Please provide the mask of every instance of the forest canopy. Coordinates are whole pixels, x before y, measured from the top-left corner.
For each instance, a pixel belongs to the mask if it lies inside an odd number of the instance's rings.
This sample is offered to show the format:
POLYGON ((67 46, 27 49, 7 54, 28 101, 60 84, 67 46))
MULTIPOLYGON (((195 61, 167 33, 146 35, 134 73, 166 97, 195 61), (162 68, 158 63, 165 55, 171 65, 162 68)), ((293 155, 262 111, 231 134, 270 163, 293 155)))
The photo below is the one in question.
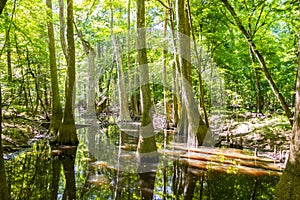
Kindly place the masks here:
MULTIPOLYGON (((156 134, 162 130, 171 130, 174 135, 182 136, 186 145, 196 147, 203 145, 218 147, 255 148, 263 146, 264 150, 277 152, 277 147, 291 153, 290 161, 286 161, 288 172, 299 174, 293 167, 299 164, 299 144, 300 76, 299 72, 300 64, 300 9, 298 0, 134 0, 45 0, 1 0, 0 5, 0 89, 1 125, 3 114, 4 124, 3 140, 18 147, 23 145, 40 130, 31 127, 32 123, 46 129, 46 133, 51 139, 51 145, 69 145, 77 148, 79 141, 76 130, 85 126, 117 124, 121 130, 139 130, 131 134, 138 139, 136 147, 138 161, 141 163, 149 161, 158 162, 157 150, 162 146, 157 141, 156 134), (262 121, 267 126, 259 136, 247 136, 261 127, 252 124, 262 121), (282 121, 273 128, 270 121, 279 116, 282 121), (256 145, 262 134, 267 144, 256 145), (21 145, 14 142, 15 137, 20 140, 26 138, 21 145), (283 135, 269 133, 284 129, 283 135), (247 122, 250 117, 254 121, 247 122), (292 145, 287 148, 288 141, 292 145), (279 140, 285 137, 284 142, 279 140)), ((4 170, 2 142, 2 125, 0 131, 0 169, 4 170)), ((297 181, 291 174, 283 179, 297 181)), ((1 198, 8 199, 8 195, 4 192, 1 198)), ((6 191, 4 183, 0 190, 6 191)), ((1 176, 0 180, 6 180, 5 176, 1 176)))

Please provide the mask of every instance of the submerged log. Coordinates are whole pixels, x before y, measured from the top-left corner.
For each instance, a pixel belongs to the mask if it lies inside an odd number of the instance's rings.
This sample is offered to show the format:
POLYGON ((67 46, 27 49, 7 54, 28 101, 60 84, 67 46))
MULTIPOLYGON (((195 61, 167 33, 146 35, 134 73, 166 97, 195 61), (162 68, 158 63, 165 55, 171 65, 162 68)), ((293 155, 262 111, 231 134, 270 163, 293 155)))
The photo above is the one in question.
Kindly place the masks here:
POLYGON ((208 147, 190 148, 186 147, 186 144, 174 144, 172 149, 169 148, 160 152, 162 153, 174 157, 182 161, 187 164, 193 168, 203 170, 211 170, 224 173, 240 173, 252 175, 256 176, 267 175, 281 175, 283 168, 279 163, 276 164, 274 160, 262 157, 259 157, 251 155, 247 152, 238 149, 234 149, 214 148, 208 147))
POLYGON ((192 152, 192 153, 185 154, 180 156, 182 158, 186 158, 196 160, 205 161, 209 161, 218 163, 223 164, 236 165, 254 168, 259 168, 267 170, 278 171, 282 172, 282 168, 279 166, 275 165, 275 164, 270 162, 266 162, 254 160, 245 160, 238 158, 231 159, 223 155, 212 155, 201 153, 196 153, 192 152))
POLYGON ((245 160, 249 160, 265 162, 272 162, 276 161, 268 158, 260 157, 252 155, 247 154, 247 152, 243 150, 238 149, 222 148, 201 147, 197 148, 192 148, 184 146, 177 146, 177 145, 173 147, 175 150, 183 150, 187 152, 191 152, 208 154, 215 155, 222 155, 229 158, 236 158, 245 160))
POLYGON ((225 164, 214 162, 210 162, 198 160, 187 159, 183 159, 184 164, 185 163, 189 166, 202 170, 209 170, 221 173, 242 174, 250 175, 255 176, 279 176, 283 173, 276 171, 268 170, 256 168, 246 167, 247 166, 233 165, 225 164))

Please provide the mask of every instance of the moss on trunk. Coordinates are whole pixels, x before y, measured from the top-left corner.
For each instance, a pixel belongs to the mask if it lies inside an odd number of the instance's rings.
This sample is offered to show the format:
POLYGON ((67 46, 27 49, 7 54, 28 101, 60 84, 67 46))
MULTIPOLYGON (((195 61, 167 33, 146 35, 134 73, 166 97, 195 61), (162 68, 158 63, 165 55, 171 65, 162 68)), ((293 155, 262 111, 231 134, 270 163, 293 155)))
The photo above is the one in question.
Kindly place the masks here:
POLYGON ((279 182, 276 187, 275 194, 275 199, 280 200, 293 200, 300 199, 300 169, 299 162, 297 162, 297 164, 288 163, 288 164, 279 182))
POLYGON ((49 20, 47 23, 48 31, 49 45, 50 67, 51 81, 52 101, 52 115, 50 125, 50 135, 56 135, 61 124, 62 116, 62 109, 60 101, 59 87, 58 80, 57 72, 56 57, 55 41, 54 36, 54 30, 52 20, 53 17, 52 12, 52 0, 47 0, 46 2, 48 9, 49 7, 47 14, 49 16, 49 20))
MULTIPOLYGON (((65 114, 63 122, 61 125, 57 138, 57 143, 63 145, 71 145, 75 146, 79 144, 78 139, 76 132, 76 129, 75 122, 73 118, 73 114, 71 113, 67 114, 65 114)), ((65 112, 67 112, 66 110, 65 112)))
POLYGON ((137 50, 137 60, 139 65, 140 81, 141 81, 140 85, 142 109, 142 115, 140 131, 140 137, 138 147, 138 153, 142 155, 139 156, 144 156, 141 154, 152 152, 156 152, 156 144, 151 112, 152 106, 151 96, 151 92, 149 84, 149 71, 147 58, 146 43, 145 17, 145 0, 136 0, 137 10, 137 38, 136 42, 137 50))

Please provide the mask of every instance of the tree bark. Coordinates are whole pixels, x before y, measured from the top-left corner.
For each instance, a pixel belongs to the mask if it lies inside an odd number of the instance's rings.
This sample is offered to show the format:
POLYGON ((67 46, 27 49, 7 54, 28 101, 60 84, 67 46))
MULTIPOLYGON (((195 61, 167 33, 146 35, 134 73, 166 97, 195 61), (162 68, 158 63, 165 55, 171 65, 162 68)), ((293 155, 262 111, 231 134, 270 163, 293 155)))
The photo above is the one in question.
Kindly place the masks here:
POLYGON ((11 51, 10 38, 10 34, 11 33, 7 32, 7 45, 6 43, 7 47, 7 65, 8 81, 11 82, 12 80, 12 72, 11 57, 11 51))
POLYGON ((136 77, 135 72, 133 75, 132 72, 136 69, 135 67, 132 71, 131 64, 131 58, 130 54, 131 48, 130 43, 131 45, 131 30, 130 32, 131 24, 131 0, 128 0, 127 5, 127 61, 128 79, 128 84, 130 101, 130 105, 132 116, 134 117, 138 115, 139 115, 137 99, 137 96, 133 90, 136 80, 135 82, 136 77))
POLYGON ((223 3, 230 13, 234 20, 237 26, 244 36, 259 62, 261 66, 263 73, 269 84, 274 94, 280 103, 288 118, 291 124, 293 124, 293 115, 282 95, 279 91, 270 74, 266 65, 264 58, 261 54, 257 49, 252 37, 251 36, 246 30, 244 26, 242 24, 240 19, 235 12, 234 8, 229 4, 227 0, 222 0, 223 3))
MULTIPOLYGON (((172 86, 173 108, 173 114, 174 116, 173 126, 176 127, 178 126, 180 118, 179 114, 181 111, 181 106, 179 98, 178 99, 179 95, 178 75, 180 71, 179 66, 179 61, 177 51, 177 46, 175 32, 175 27, 174 23, 175 19, 174 14, 174 10, 173 9, 169 10, 169 15, 171 28, 172 36, 172 45, 174 52, 173 51, 174 58, 172 66, 172 78, 173 82, 172 86)), ((173 7, 173 2, 172 4, 170 0, 168 0, 168 4, 169 8, 173 7)))
POLYGON ((185 1, 182 1, 181 6, 177 1, 177 30, 178 28, 177 36, 179 41, 178 42, 178 65, 180 69, 180 73, 181 87, 181 101, 182 107, 180 115, 180 120, 177 129, 180 135, 184 136, 188 144, 196 145, 197 142, 195 136, 189 132, 189 120, 186 105, 185 107, 184 90, 183 81, 186 81, 186 85, 191 87, 192 83, 191 72, 192 74, 190 61, 191 59, 190 43, 189 39, 190 33, 190 28, 188 25, 188 21, 185 9, 186 9, 185 1), (183 52, 183 55, 179 54, 183 52), (182 29, 179 31, 180 27, 182 29))
POLYGON ((4 8, 6 4, 7 0, 1 0, 0 3, 0 15, 1 15, 4 8))
POLYGON ((255 58, 253 50, 250 47, 250 55, 253 67, 254 67, 255 84, 256 96, 256 112, 261 113, 262 113, 262 103, 261 99, 262 99, 261 93, 260 82, 260 75, 258 70, 255 65, 255 58))
MULTIPOLYGON (((174 22, 175 20, 174 9, 170 9, 169 12, 170 21, 172 36, 172 46, 174 51, 173 54, 174 55, 172 67, 172 78, 173 82, 172 87, 173 107, 174 122, 173 122, 174 127, 178 127, 180 122, 179 121, 181 117, 180 115, 181 111, 181 103, 179 97, 179 83, 178 85, 179 80, 178 75, 180 72, 179 61, 177 51, 177 47, 175 31, 175 27, 174 22)), ((174 6, 174 2, 172 2, 169 0, 168 1, 169 8, 175 7, 174 6)))
POLYGON ((195 37, 193 24, 191 15, 190 10, 190 5, 189 0, 187 0, 187 9, 188 13, 189 25, 191 30, 194 47, 195 55, 196 55, 197 65, 197 71, 198 75, 199 85, 200 104, 203 110, 205 121, 205 122, 208 128, 209 127, 209 123, 208 116, 206 110, 205 102, 203 85, 201 69, 201 59, 197 49, 196 39, 195 37))
POLYGON ((1 181, 0 188, 0 199, 3 200, 9 200, 8 185, 7 187, 6 175, 4 161, 3 155, 2 140, 2 100, 1 83, 0 86, 0 183, 1 181))
POLYGON ((152 108, 151 93, 149 83, 149 73, 147 57, 146 45, 145 18, 145 0, 136 0, 137 14, 137 36, 136 34, 137 61, 139 65, 140 81, 141 102, 142 108, 142 115, 140 131, 138 149, 137 148, 139 154, 153 152, 157 150, 152 120, 152 116, 151 109, 152 108))
POLYGON ((290 149, 290 152, 288 160, 287 165, 279 182, 276 187, 275 194, 275 199, 284 200, 290 199, 291 200, 296 199, 300 199, 300 142, 300 33, 299 31, 298 48, 298 67, 296 87, 295 108, 294 122, 292 130, 290 149))
POLYGON ((68 53, 66 41, 65 36, 65 25, 64 8, 64 0, 58 0, 59 2, 59 12, 60 28, 60 39, 61 45, 66 61, 68 61, 68 53))
MULTIPOLYGON (((166 70, 167 64, 167 53, 166 44, 165 40, 163 44, 162 57, 163 61, 162 72, 163 88, 164 102, 164 114, 166 118, 166 128, 169 129, 170 127, 170 113, 168 95, 167 78, 167 68, 166 70)), ((166 37, 167 29, 167 25, 168 9, 166 9, 165 14, 164 24, 163 35, 164 39, 166 37)))
POLYGON ((68 67, 67 71, 66 84, 65 83, 66 89, 65 106, 63 117, 63 121, 61 126, 59 130, 58 138, 57 140, 59 144, 78 145, 78 140, 76 132, 74 116, 73 109, 73 95, 75 83, 75 51, 74 34, 74 30, 73 23, 74 25, 73 8, 73 0, 67 0, 67 31, 68 53, 68 61, 67 63, 68 67))
POLYGON ((179 121, 179 117, 180 105, 178 98, 178 81, 177 74, 176 65, 175 61, 173 61, 172 68, 172 78, 173 82, 172 86, 173 108, 173 126, 176 127, 177 127, 179 121))
POLYGON ((140 98, 139 91, 137 89, 139 85, 139 72, 138 68, 135 68, 133 76, 133 79, 132 88, 135 88, 135 90, 132 90, 131 95, 131 101, 132 114, 135 118, 136 117, 141 115, 141 111, 140 98))
POLYGON ((87 109, 87 114, 92 117, 96 117, 96 113, 95 106, 96 102, 95 101, 96 96, 95 91, 95 56, 96 56, 95 52, 93 48, 92 47, 87 55, 88 63, 88 90, 87 109))
POLYGON ((49 21, 47 22, 48 32, 49 46, 50 66, 51 83, 52 99, 52 112, 51 110, 52 115, 50 123, 50 134, 52 135, 56 135, 61 124, 62 116, 62 109, 60 101, 59 87, 58 80, 57 72, 56 57, 55 41, 54 34, 53 21, 52 23, 53 18, 52 9, 52 0, 46 0, 46 2, 48 9, 47 15, 49 16, 49 21))
POLYGON ((178 45, 179 61, 181 70, 182 82, 182 94, 185 107, 187 111, 187 115, 189 126, 188 125, 189 144, 193 145, 197 145, 196 142, 198 142, 198 145, 202 145, 203 142, 207 133, 208 129, 206 125, 203 121, 198 110, 198 107, 195 100, 191 82, 191 72, 190 49, 190 41, 188 29, 187 16, 185 11, 186 9, 185 4, 185 0, 177 0, 177 12, 178 34, 178 45), (196 136, 196 140, 192 138, 196 136))
MULTIPOLYGON (((14 15, 15 15, 16 7, 16 1, 15 1, 13 6, 13 10, 12 13, 9 13, 8 16, 10 16, 10 22, 8 28, 6 32, 6 38, 4 44, 4 46, 7 46, 7 69, 8 77, 8 81, 11 82, 13 77, 12 66, 11 53, 12 49, 11 49, 10 32, 11 28, 14 15)), ((2 2, 4 2, 3 0, 2 2)), ((0 6, 1 8, 1 4, 0 6)), ((2 52, 1 53, 2 55, 2 52)))
POLYGON ((82 43, 84 50, 85 53, 87 57, 88 67, 88 88, 87 107, 87 115, 90 117, 96 116, 95 103, 96 105, 95 98, 95 63, 96 53, 94 49, 90 43, 86 40, 85 40, 81 31, 77 29, 77 33, 82 43))
POLYGON ((122 54, 121 49, 115 37, 113 30, 113 13, 112 4, 111 6, 111 13, 110 30, 113 44, 114 48, 114 52, 116 56, 117 71, 118 77, 118 84, 119 102, 120 108, 118 121, 131 121, 130 113, 129 112, 128 107, 128 103, 126 93, 124 75, 124 67, 122 58, 122 54))

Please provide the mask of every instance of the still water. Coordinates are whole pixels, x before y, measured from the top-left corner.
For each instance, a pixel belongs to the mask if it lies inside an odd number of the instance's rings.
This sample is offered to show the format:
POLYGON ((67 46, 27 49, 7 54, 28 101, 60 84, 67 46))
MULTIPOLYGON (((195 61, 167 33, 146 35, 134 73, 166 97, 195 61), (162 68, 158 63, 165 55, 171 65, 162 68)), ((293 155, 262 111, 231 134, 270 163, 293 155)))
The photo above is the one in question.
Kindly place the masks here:
POLYGON ((134 134, 122 135, 116 126, 101 129, 95 126, 77 130, 80 143, 78 147, 51 148, 47 141, 37 141, 33 147, 21 153, 12 159, 5 162, 11 198, 15 200, 20 199, 24 200, 35 199, 68 199, 86 199, 90 200, 95 199, 103 200, 110 199, 214 199, 273 199, 274 188, 279 180, 277 173, 240 173, 230 168, 222 170, 226 164, 221 164, 222 168, 210 168, 211 164, 207 165, 208 161, 205 161, 205 167, 200 168, 199 159, 193 166, 186 160, 178 157, 181 151, 170 148, 166 151, 167 146, 173 138, 171 134, 167 139, 165 134, 157 134, 158 153, 151 153, 150 157, 156 159, 141 163, 135 153, 137 140, 134 134))

